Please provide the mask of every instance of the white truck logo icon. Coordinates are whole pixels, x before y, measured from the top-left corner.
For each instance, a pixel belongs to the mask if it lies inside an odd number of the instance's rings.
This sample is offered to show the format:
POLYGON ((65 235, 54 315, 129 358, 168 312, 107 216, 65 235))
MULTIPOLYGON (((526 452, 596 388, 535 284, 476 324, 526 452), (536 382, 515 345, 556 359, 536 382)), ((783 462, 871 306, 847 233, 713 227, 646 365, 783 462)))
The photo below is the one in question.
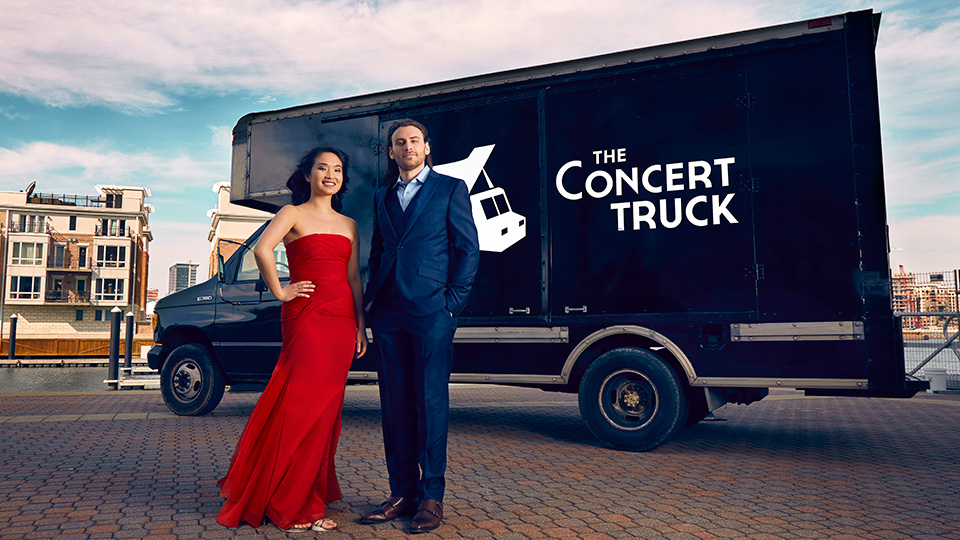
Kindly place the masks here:
POLYGON ((468 157, 459 161, 434 166, 434 170, 439 173, 463 180, 468 188, 469 193, 482 173, 489 189, 470 196, 473 216, 478 231, 480 251, 502 252, 526 236, 526 222, 525 217, 514 212, 511 208, 505 192, 502 188, 494 186, 484 168, 495 146, 488 145, 474 148, 468 157))

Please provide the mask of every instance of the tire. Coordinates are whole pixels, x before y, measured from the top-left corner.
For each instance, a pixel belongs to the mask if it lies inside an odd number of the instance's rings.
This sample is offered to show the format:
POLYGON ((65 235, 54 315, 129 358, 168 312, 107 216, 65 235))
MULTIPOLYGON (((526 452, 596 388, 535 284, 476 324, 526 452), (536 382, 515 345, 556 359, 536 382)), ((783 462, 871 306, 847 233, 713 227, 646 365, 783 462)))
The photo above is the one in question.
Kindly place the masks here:
POLYGON ((222 399, 225 388, 225 380, 218 366, 214 364, 211 353, 205 347, 195 344, 186 344, 178 347, 172 351, 162 366, 160 377, 161 394, 166 405, 174 413, 184 416, 202 416, 214 410, 222 399))
POLYGON ((634 451, 648 451, 661 445, 669 439, 682 427, 687 418, 688 406, 684 391, 675 371, 654 353, 643 349, 621 348, 602 353, 588 368, 581 381, 579 391, 579 405, 582 418, 596 437, 613 448, 634 451))

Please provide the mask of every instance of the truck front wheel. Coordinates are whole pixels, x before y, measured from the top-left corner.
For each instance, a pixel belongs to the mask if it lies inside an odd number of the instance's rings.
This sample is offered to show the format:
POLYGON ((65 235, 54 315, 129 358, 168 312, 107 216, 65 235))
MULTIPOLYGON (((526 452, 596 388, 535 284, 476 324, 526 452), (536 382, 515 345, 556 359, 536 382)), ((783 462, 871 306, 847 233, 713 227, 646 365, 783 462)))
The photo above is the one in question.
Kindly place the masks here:
POLYGON ((161 392, 164 402, 171 411, 179 415, 190 416, 202 416, 214 410, 222 399, 225 388, 225 380, 218 367, 214 363, 210 353, 205 347, 195 344, 186 344, 178 347, 172 351, 161 368, 161 392))
POLYGON ((643 349, 621 348, 602 353, 588 368, 581 381, 579 391, 579 406, 581 415, 594 435, 614 448, 635 451, 647 451, 661 445, 683 426, 687 416, 688 406, 681 384, 675 371, 654 353, 643 349))

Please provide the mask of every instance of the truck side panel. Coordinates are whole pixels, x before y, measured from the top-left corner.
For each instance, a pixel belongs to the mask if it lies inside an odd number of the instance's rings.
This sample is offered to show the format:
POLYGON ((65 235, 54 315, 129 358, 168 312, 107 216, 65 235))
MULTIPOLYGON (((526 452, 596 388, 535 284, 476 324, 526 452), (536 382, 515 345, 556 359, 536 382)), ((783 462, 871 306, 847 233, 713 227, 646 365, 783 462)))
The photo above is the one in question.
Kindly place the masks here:
MULTIPOLYGON (((372 192, 383 182, 386 130, 395 119, 412 116, 430 128, 433 164, 467 183, 482 241, 478 279, 462 316, 454 373, 528 383, 575 383, 583 361, 630 340, 615 338, 588 350, 577 345, 614 327, 644 348, 663 343, 694 385, 760 386, 786 380, 799 386, 903 389, 903 359, 894 335, 881 166, 872 13, 861 12, 745 34, 696 43, 696 53, 677 49, 664 59, 638 50, 636 63, 624 53, 584 63, 534 69, 490 77, 490 85, 473 79, 448 83, 247 116, 235 129, 235 145, 249 148, 249 165, 235 194, 249 197, 247 204, 279 204, 288 197, 282 183, 301 154, 319 142, 341 146, 353 159, 345 212, 360 224, 363 278, 372 230, 372 192)), ((353 371, 373 372, 372 358, 356 362, 353 371)))

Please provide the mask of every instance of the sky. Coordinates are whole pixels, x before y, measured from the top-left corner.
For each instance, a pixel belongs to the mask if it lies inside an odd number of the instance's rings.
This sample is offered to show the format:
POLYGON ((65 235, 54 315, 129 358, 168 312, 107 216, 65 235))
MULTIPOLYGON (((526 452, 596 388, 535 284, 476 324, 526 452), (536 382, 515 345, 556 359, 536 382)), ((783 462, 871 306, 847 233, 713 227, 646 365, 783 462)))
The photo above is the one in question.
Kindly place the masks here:
POLYGON ((216 203, 213 184, 229 180, 231 131, 244 114, 762 27, 864 9, 882 12, 877 58, 888 217, 894 271, 927 272, 960 268, 960 5, 954 0, 796 1, 760 0, 528 0, 226 0, 140 0, 136 2, 103 0, 0 0, 0 190, 20 190, 36 180, 38 192, 96 195, 95 186, 109 184, 150 188, 152 242, 149 286, 165 294, 168 267, 189 260, 200 265, 198 275, 207 276, 209 211, 216 203))

